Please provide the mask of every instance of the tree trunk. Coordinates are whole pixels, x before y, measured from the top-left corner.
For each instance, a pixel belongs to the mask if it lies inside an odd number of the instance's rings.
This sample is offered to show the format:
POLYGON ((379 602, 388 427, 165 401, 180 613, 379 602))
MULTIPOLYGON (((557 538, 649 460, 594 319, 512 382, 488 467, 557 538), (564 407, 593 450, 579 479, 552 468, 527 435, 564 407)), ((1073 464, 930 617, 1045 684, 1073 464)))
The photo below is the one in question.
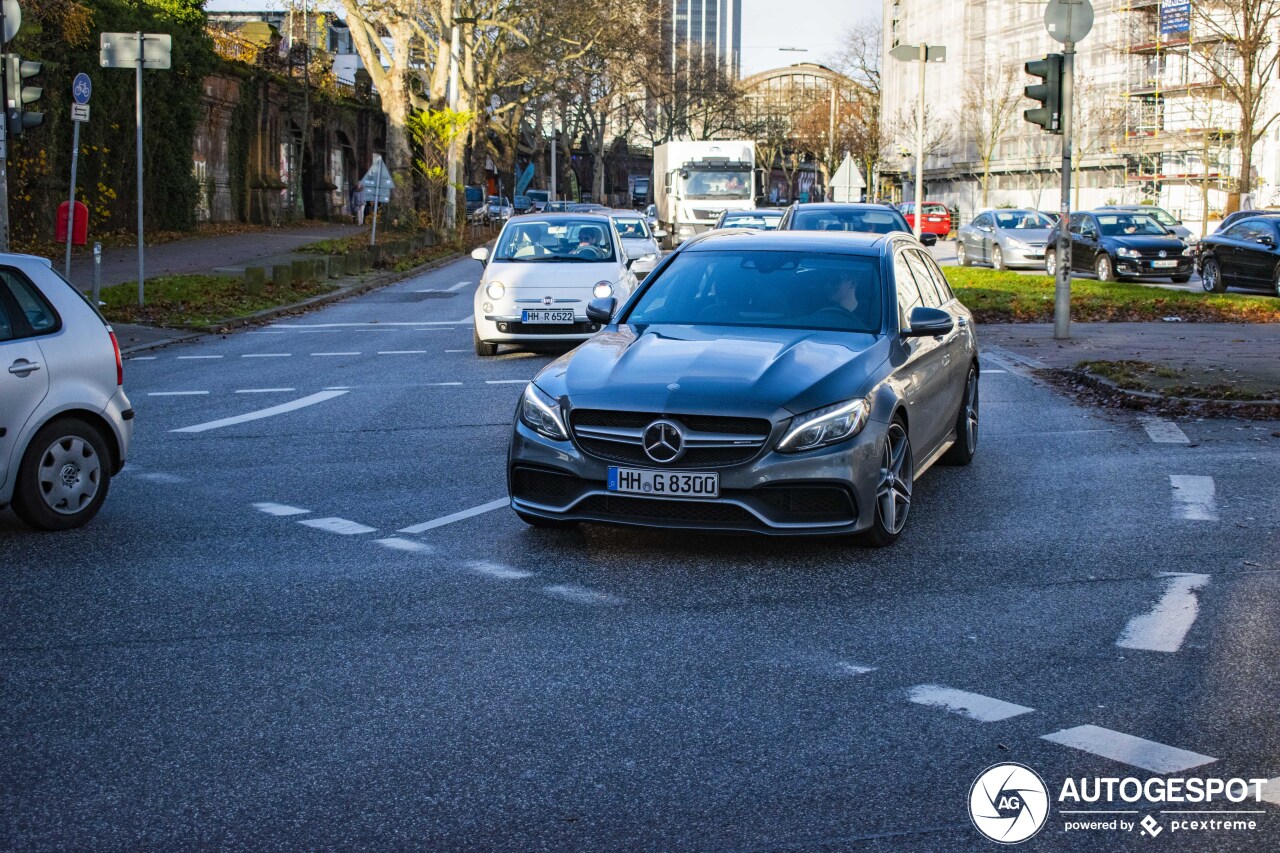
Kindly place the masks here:
POLYGON ((983 172, 981 184, 982 196, 981 206, 984 208, 988 207, 990 171, 989 160, 984 160, 983 167, 983 172))
POLYGON ((1243 204, 1243 196, 1251 192, 1252 185, 1251 178, 1253 151, 1255 144, 1252 117, 1247 115, 1241 125, 1241 172, 1238 185, 1243 204))

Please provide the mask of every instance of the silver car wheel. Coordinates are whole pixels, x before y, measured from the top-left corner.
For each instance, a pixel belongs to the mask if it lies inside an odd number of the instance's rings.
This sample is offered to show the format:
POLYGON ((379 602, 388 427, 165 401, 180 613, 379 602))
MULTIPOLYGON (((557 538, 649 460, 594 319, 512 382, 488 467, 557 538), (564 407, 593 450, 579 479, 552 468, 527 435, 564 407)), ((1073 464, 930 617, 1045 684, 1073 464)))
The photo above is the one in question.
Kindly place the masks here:
POLYGON ((968 451, 971 455, 976 452, 978 440, 979 404, 977 375, 971 370, 968 381, 965 404, 965 440, 968 451))
POLYGON ((101 466, 99 458, 93 446, 78 436, 71 435, 58 438, 42 454, 37 472, 37 483, 41 496, 50 509, 61 515, 74 515, 90 504, 98 493, 101 481, 101 466))
POLYGON ((998 245, 993 248, 992 263, 994 270, 1005 270, 1002 248, 998 245))
POLYGON ((910 444, 905 428, 898 422, 890 425, 886 439, 877 491, 877 511, 885 531, 891 535, 899 534, 905 524, 910 507, 913 478, 913 463, 910 444))

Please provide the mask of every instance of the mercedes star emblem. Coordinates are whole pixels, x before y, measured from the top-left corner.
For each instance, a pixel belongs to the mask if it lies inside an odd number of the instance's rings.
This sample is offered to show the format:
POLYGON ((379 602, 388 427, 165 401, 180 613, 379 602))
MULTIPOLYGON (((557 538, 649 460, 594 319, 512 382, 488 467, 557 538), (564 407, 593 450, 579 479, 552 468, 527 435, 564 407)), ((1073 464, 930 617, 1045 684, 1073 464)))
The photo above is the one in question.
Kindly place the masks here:
POLYGON ((683 455, 685 448, 685 437, 679 426, 671 421, 657 420, 647 426, 642 436, 644 450, 651 459, 659 463, 672 463, 683 455))

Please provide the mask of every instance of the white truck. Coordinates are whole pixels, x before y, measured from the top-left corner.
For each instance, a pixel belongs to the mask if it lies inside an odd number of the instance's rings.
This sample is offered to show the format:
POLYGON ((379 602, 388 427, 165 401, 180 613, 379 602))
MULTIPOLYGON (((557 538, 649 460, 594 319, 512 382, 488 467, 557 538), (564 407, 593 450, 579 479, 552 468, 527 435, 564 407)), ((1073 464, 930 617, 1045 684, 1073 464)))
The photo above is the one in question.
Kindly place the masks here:
POLYGON ((712 228, 723 210, 754 209, 757 194, 755 168, 755 145, 753 141, 699 141, 681 140, 655 146, 653 192, 659 227, 667 232, 670 248, 698 234, 712 228))

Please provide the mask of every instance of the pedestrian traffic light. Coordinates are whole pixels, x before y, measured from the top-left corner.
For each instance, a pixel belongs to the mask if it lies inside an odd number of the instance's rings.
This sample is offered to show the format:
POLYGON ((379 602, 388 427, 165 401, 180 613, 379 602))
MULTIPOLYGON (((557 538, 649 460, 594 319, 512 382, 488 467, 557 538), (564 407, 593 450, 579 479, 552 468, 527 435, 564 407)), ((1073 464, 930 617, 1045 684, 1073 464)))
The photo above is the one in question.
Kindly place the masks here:
POLYGON ((7 128, 10 135, 19 135, 26 129, 37 127, 44 122, 43 112, 26 111, 25 105, 39 100, 43 93, 42 87, 24 85, 25 80, 40 73, 42 69, 42 63, 33 61, 24 61, 16 54, 5 54, 6 106, 7 128))
POLYGON ((1042 106, 1024 111, 1024 120, 1040 126, 1050 133, 1061 134, 1062 73, 1064 57, 1060 54, 1048 54, 1041 60, 1026 61, 1024 68, 1026 72, 1032 76, 1040 78, 1045 82, 1025 87, 1024 93, 1027 98, 1039 102, 1042 106))

